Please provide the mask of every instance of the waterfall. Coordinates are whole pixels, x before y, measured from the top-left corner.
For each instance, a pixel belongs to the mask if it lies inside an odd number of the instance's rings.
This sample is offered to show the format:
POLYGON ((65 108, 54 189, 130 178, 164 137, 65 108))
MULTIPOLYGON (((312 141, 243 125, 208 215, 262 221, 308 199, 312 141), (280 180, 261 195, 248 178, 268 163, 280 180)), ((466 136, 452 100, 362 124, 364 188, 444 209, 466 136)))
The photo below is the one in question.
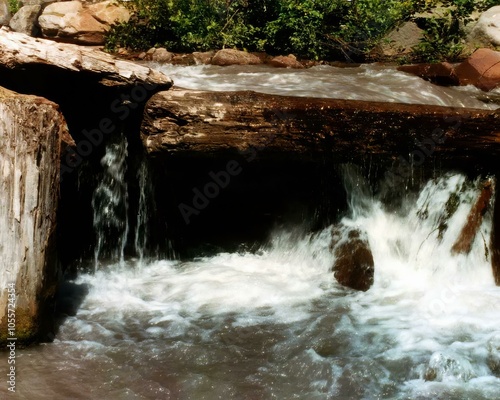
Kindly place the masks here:
POLYGON ((148 246, 148 222, 154 214, 147 168, 144 163, 137 169, 139 210, 134 244, 140 260, 130 260, 131 268, 120 267, 127 230, 125 169, 126 141, 122 138, 109 144, 102 162, 104 169, 102 180, 95 193, 96 231, 101 235, 98 260, 115 248, 114 265, 81 275, 71 284, 89 291, 76 316, 66 319, 55 343, 25 361, 23 378, 29 381, 30 368, 39 372, 39 364, 59 365, 58 375, 82 391, 108 384, 103 393, 109 397, 178 398, 259 398, 376 399, 460 399, 483 400, 497 398, 500 390, 500 289, 493 282, 489 239, 492 228, 492 201, 496 182, 490 177, 470 178, 459 172, 444 172, 420 183, 416 173, 413 184, 398 189, 388 182, 369 182, 358 167, 347 165, 340 168, 350 209, 339 215, 335 224, 311 233, 302 227, 272 232, 272 240, 260 249, 180 260, 143 257, 148 246), (336 259, 334 251, 339 226, 358 229, 369 244, 375 266, 374 284, 365 292, 348 289, 336 283, 331 269, 336 259), (458 239, 470 221, 475 221, 474 230, 468 230, 468 245, 454 251, 458 239), (89 374, 86 381, 73 382, 74 364, 89 374), (399 201, 386 202, 388 186, 399 201), (478 210, 482 218, 470 218, 478 210))
POLYGON ((125 176, 127 168, 127 139, 122 133, 110 139, 106 145, 105 153, 100 162, 103 170, 100 180, 93 194, 92 200, 93 216, 93 224, 96 236, 96 242, 94 254, 95 258, 95 267, 97 271, 102 257, 107 258, 112 262, 124 263, 124 253, 129 229, 128 212, 128 186, 125 176))
POLYGON ((149 230, 149 220, 154 211, 154 196, 152 183, 148 164, 146 159, 142 157, 136 176, 139 188, 139 196, 137 216, 134 239, 134 246, 136 254, 138 255, 140 264, 143 262, 149 243, 148 244, 149 230))

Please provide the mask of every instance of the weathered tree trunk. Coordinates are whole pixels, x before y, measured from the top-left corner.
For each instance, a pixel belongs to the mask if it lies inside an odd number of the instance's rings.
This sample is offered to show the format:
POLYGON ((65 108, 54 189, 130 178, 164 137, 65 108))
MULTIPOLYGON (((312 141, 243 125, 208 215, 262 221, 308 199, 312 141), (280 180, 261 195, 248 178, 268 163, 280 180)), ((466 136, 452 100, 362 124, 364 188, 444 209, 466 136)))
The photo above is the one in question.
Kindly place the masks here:
MULTIPOLYGON (((48 66, 61 70, 89 75, 95 75, 102 85, 120 87, 140 84, 154 86, 157 90, 169 88, 172 84, 171 80, 160 72, 138 64, 117 59, 110 55, 99 50, 71 44, 63 44, 48 40, 30 37, 24 34, 10 31, 3 26, 0 30, 0 65, 12 69, 23 69, 29 66, 48 66)), ((57 81, 52 84, 57 85, 57 81)))
POLYGON ((366 155, 388 155, 395 158, 400 154, 412 153, 415 163, 430 156, 470 157, 497 156, 500 150, 500 113, 475 109, 329 99, 291 97, 263 94, 249 91, 239 92, 209 92, 175 89, 158 93, 147 102, 142 129, 142 139, 146 149, 151 155, 201 153, 205 155, 224 152, 245 152, 250 156, 258 152, 260 156, 271 155, 300 155, 301 159, 314 158, 321 154, 334 156, 340 161, 362 160, 366 155))
POLYGON ((59 274, 55 244, 56 214, 59 194, 60 156, 61 139, 66 135, 66 124, 56 104, 39 97, 22 95, 0 88, 0 289, 0 343, 16 336, 18 342, 31 342, 50 332, 53 318, 53 299, 59 274), (8 290, 16 295, 15 307, 11 306, 8 313, 8 290))

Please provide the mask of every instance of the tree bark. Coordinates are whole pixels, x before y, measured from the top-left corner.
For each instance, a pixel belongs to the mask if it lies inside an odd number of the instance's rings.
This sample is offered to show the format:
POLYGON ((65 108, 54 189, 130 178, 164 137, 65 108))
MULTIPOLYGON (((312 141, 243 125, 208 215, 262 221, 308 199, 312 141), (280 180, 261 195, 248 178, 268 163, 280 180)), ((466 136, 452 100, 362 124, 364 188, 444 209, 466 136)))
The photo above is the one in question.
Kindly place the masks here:
POLYGON ((95 75, 95 79, 105 86, 124 87, 140 84, 147 85, 154 85, 158 90, 167 89, 172 85, 172 80, 160 72, 132 62, 120 60, 100 50, 76 45, 59 43, 49 40, 34 38, 21 33, 9 31, 6 27, 1 27, 0 32, 0 66, 10 69, 23 69, 27 66, 49 66, 57 69, 75 73, 83 73, 89 75, 95 75))
POLYGON ((56 104, 39 97, 22 95, 0 88, 0 268, 0 343, 5 343, 9 338, 16 337, 20 344, 47 338, 41 336, 53 332, 53 302, 57 283, 61 272, 57 263, 56 236, 56 225, 59 189, 61 140, 67 133, 66 123, 56 104), (8 307, 8 287, 16 296, 15 308, 8 307), (8 315, 8 310, 15 311, 14 317, 8 315))
POLYGON ((321 154, 335 157, 340 161, 352 161, 361 160, 368 155, 384 155, 396 158, 400 155, 413 155, 415 162, 420 159, 434 156, 471 158, 496 157, 500 150, 500 113, 485 110, 422 105, 369 102, 345 100, 291 97, 263 94, 250 91, 234 92, 210 92, 176 89, 153 95, 146 105, 141 135, 145 147, 151 156, 160 156, 170 154, 199 154, 209 155, 224 152, 246 152, 270 156, 284 155, 314 158, 321 154))

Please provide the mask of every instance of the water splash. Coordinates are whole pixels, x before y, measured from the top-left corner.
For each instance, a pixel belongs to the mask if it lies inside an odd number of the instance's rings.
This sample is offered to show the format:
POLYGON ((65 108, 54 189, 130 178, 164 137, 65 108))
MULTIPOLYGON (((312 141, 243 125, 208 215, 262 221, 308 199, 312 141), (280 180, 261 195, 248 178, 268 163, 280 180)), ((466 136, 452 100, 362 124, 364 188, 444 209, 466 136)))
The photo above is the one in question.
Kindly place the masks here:
POLYGON ((113 266, 101 269, 94 274, 82 274, 74 284, 90 289, 77 315, 64 324, 56 342, 26 360, 23 366, 23 382, 34 383, 40 376, 40 365, 53 372, 56 363, 58 379, 47 378, 47 382, 70 383, 81 392, 98 386, 106 396, 157 398, 165 393, 174 398, 284 398, 409 399, 457 399, 488 400, 496 397, 500 389, 500 289, 494 285, 489 257, 484 251, 491 229, 491 210, 486 212, 469 254, 452 255, 451 249, 480 191, 480 179, 472 180, 459 173, 447 173, 423 183, 417 191, 401 191, 402 202, 388 207, 370 187, 358 169, 345 166, 344 178, 352 210, 338 223, 358 228, 366 233, 375 263, 375 283, 367 292, 358 292, 342 287, 335 282, 330 269, 334 260, 331 249, 333 227, 312 234, 300 230, 275 233, 270 244, 254 253, 227 253, 188 261, 152 260, 140 268, 113 266), (87 381, 72 382, 75 365, 89 377, 87 381))

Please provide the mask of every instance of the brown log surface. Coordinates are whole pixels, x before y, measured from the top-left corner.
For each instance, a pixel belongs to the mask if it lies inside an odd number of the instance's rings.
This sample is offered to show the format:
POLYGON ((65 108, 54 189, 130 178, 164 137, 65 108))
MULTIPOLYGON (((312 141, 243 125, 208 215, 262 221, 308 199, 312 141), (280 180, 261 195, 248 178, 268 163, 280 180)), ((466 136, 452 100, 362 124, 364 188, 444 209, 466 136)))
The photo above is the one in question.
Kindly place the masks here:
POLYGON ((232 92, 212 92, 178 89, 155 94, 146 105, 141 134, 145 147, 150 155, 193 153, 209 154, 230 151, 243 151, 249 148, 258 149, 260 154, 287 153, 315 157, 319 154, 330 154, 347 161, 370 154, 398 155, 421 149, 425 156, 446 155, 457 157, 483 156, 486 152, 491 156, 498 156, 500 148, 500 113, 486 110, 435 106, 282 96, 258 93, 250 91, 232 92))
POLYGON ((24 34, 10 31, 3 26, 0 30, 0 66, 11 69, 22 69, 26 67, 35 65, 44 66, 51 66, 66 71, 78 73, 94 74, 102 85, 120 87, 141 84, 157 85, 158 90, 167 89, 172 85, 172 80, 160 72, 135 63, 118 59, 98 49, 70 44, 59 43, 49 40, 31 37, 24 34))
POLYGON ((471 209, 468 215, 467 220, 451 250, 453 254, 469 254, 472 248, 473 243, 484 216, 490 204, 490 201, 493 194, 493 190, 492 181, 488 179, 483 183, 482 188, 478 197, 471 209))

